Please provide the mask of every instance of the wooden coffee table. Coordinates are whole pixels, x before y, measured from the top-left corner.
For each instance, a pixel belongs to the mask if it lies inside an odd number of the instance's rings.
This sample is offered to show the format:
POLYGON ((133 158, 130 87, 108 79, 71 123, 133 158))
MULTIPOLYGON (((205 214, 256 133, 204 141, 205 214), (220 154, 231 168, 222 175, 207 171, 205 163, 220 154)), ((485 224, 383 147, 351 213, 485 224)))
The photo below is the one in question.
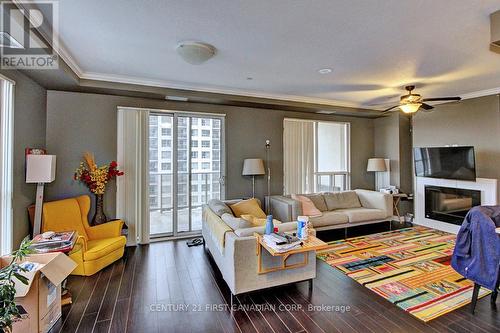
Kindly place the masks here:
POLYGON ((256 233, 254 233, 257 243, 257 249, 256 253, 258 262, 257 269, 257 274, 265 274, 278 271, 302 267, 307 265, 308 263, 309 252, 321 250, 327 248, 329 245, 314 236, 309 236, 307 240, 303 242, 301 247, 284 252, 278 252, 267 245, 264 240, 263 235, 256 233), (264 249, 272 256, 281 258, 281 265, 269 268, 262 268, 262 249, 264 249), (300 262, 288 265, 287 260, 290 256, 295 254, 303 254, 304 258, 302 262, 300 262))

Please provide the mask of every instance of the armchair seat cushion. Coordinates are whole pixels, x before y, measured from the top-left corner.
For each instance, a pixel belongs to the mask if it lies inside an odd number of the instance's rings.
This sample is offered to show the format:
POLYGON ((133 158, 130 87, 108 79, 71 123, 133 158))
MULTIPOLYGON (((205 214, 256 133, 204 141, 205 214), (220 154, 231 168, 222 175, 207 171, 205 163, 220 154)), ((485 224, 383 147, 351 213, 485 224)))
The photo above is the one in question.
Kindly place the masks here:
POLYGON ((126 243, 126 238, 123 236, 119 236, 117 237, 107 238, 87 241, 87 251, 83 255, 85 261, 89 261, 98 259, 105 256, 110 253, 116 250, 124 247, 126 243))

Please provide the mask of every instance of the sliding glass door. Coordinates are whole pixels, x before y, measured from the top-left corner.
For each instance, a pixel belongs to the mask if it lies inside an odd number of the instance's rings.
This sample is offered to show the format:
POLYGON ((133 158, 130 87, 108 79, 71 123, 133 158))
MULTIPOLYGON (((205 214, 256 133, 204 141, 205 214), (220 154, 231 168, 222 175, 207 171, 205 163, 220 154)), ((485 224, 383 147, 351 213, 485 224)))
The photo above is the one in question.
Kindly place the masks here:
POLYGON ((224 124, 223 117, 191 115, 180 113, 169 114, 163 113, 158 113, 149 115, 149 195, 150 217, 150 237, 180 236, 199 233, 201 229, 202 217, 202 205, 206 203, 213 198, 220 199, 224 198, 224 148, 223 144, 224 124))

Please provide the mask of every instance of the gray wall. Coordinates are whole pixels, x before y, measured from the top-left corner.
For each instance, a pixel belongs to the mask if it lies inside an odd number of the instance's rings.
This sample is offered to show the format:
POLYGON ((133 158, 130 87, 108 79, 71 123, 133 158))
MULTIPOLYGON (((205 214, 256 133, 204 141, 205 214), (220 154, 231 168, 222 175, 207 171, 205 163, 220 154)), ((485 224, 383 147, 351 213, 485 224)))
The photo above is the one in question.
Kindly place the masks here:
MULTIPOLYGON (((283 183, 283 146, 282 141, 284 117, 347 121, 351 122, 352 188, 373 188, 373 175, 366 173, 366 160, 373 155, 373 120, 364 118, 353 118, 328 115, 212 105, 193 103, 184 103, 107 95, 54 91, 48 91, 47 106, 47 149, 58 156, 58 163, 56 181, 47 188, 47 199, 52 200, 88 192, 84 187, 72 180, 74 170, 78 166, 84 151, 90 151, 94 153, 99 164, 116 158, 116 142, 117 106, 142 107, 200 112, 226 113, 226 197, 231 198, 251 195, 251 180, 241 176, 242 159, 252 157, 265 159, 265 139, 271 140, 272 194, 282 193, 283 183)), ((113 183, 105 199, 106 210, 108 217, 113 217, 115 210, 115 186, 113 183)), ((256 192, 258 197, 262 198, 266 191, 265 176, 256 179, 256 192)))
POLYGON ((16 248, 24 237, 29 234, 29 221, 27 212, 27 208, 30 204, 34 203, 36 187, 34 184, 25 184, 25 157, 24 152, 27 147, 45 148, 46 126, 46 103, 47 93, 45 89, 23 74, 14 70, 0 71, 3 75, 15 81, 14 120, 14 148, 13 201, 13 245, 16 248))
POLYGON ((500 179, 500 97, 495 95, 460 101, 459 103, 452 103, 436 106, 433 112, 428 113, 420 112, 414 117, 413 128, 413 141, 415 147, 427 146, 460 145, 471 145, 475 147, 477 177, 484 178, 493 178, 500 179))

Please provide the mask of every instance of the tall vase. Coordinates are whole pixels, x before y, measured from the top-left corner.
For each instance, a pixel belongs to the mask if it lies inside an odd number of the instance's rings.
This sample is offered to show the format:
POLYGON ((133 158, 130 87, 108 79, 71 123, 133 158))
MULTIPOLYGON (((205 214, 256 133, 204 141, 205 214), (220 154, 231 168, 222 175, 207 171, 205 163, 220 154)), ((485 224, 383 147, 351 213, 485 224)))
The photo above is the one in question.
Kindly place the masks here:
POLYGON ((103 195, 101 194, 96 194, 95 196, 95 200, 96 206, 95 213, 92 219, 92 225, 99 225, 107 222, 107 217, 105 216, 103 204, 103 195))

